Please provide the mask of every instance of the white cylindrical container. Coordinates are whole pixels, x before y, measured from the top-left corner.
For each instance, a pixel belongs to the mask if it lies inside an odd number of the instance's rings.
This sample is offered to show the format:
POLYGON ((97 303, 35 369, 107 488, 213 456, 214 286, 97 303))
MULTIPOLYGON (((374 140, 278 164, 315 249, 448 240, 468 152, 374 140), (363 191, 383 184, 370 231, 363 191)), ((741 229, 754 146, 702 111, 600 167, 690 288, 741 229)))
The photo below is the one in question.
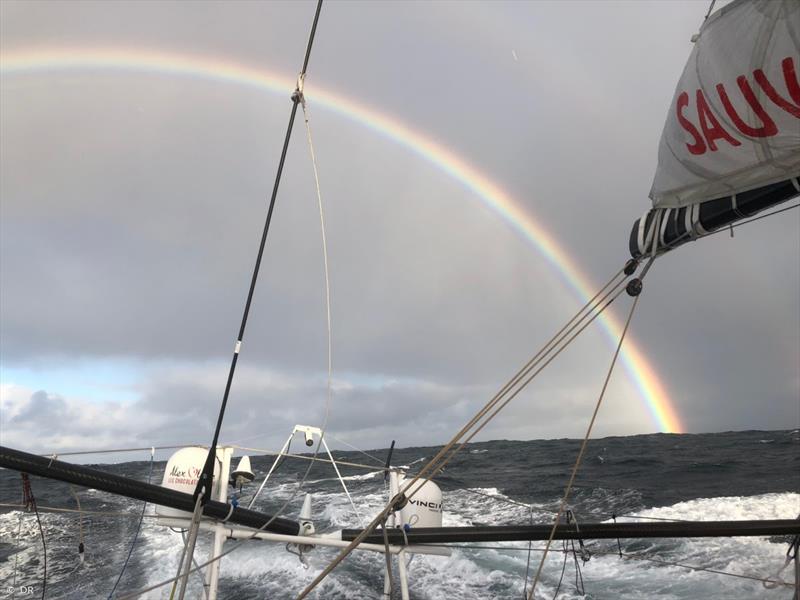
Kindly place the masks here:
POLYGON ((442 527, 442 492, 438 485, 431 481, 420 480, 411 486, 406 482, 401 482, 401 489, 408 495, 414 493, 400 513, 401 526, 407 524, 413 528, 420 527, 442 527))
MULTIPOLYGON (((176 451, 170 458, 167 463, 162 480, 162 486, 170 489, 189 494, 194 493, 208 453, 206 449, 198 447, 187 447, 176 451)), ((155 510, 158 516, 171 518, 192 518, 192 513, 158 505, 155 510)), ((215 461, 214 476, 214 482, 218 482, 219 474, 219 461, 215 461)))

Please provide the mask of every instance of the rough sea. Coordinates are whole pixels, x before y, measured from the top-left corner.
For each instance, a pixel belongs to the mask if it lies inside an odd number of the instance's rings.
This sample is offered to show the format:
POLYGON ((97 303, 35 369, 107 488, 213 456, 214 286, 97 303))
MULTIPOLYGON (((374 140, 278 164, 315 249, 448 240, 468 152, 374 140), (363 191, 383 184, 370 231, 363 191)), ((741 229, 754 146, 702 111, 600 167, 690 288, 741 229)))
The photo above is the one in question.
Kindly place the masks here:
MULTIPOLYGON (((702 520, 797 518, 800 513, 800 430, 735 432, 695 435, 656 434, 591 440, 569 505, 578 522, 623 521, 648 518, 702 520)), ((661 560, 755 577, 772 577, 785 565, 787 538, 738 538, 621 540, 622 552, 644 558, 619 558, 617 540, 585 541, 592 557, 585 563, 557 541, 546 561, 536 597, 567 599, 791 599, 792 588, 766 589, 761 582, 666 565, 661 560)), ((469 444, 438 479, 444 493, 444 525, 551 523, 580 444, 576 439, 536 441, 497 441, 469 444)), ((143 504, 90 489, 76 489, 85 514, 48 512, 44 507, 76 508, 69 485, 31 477, 41 516, 47 549, 47 599, 108 598, 134 536, 143 504), (81 564, 77 551, 82 517, 86 559, 81 564), (104 516, 90 512, 123 513, 104 516)), ((450 557, 416 555, 409 566, 410 594, 415 599, 497 599, 522 597, 528 552, 528 543, 517 542, 454 548, 450 557)), ((337 553, 334 549, 317 548, 306 554, 306 566, 282 544, 249 541, 221 561, 220 599, 294 598, 337 553)), ((0 598, 41 598, 43 570, 42 542, 35 515, 6 505, 19 504, 23 493, 19 473, 0 470, 0 598)), ((115 595, 133 592, 174 576, 182 546, 181 532, 156 525, 148 505, 136 546, 115 595)), ((328 599, 382 598, 384 558, 373 552, 356 552, 329 576, 313 597, 328 599)), ((316 464, 303 489, 313 493, 313 512, 318 532, 358 526, 358 520, 330 465, 316 464)), ((359 511, 367 521, 380 509, 387 496, 381 466, 387 450, 371 450, 374 459, 356 451, 334 451, 335 458, 370 465, 370 469, 342 467, 342 473, 359 511)), ((286 458, 255 505, 266 512, 274 510, 296 491, 307 463, 286 458)), ((437 447, 395 449, 392 465, 406 465, 412 474, 437 447)), ((148 476, 150 462, 144 461, 98 465, 105 470, 144 481, 148 476)), ((252 456, 257 482, 249 486, 254 491, 274 459, 252 456)), ((297 518, 304 494, 297 494, 284 516, 297 518)), ((191 576, 190 597, 203 597, 200 577, 191 576)), ((538 564, 542 542, 533 542, 530 566, 534 572, 538 564)), ((207 556, 211 540, 201 535, 196 556, 207 556)), ((154 463, 152 481, 160 483, 166 462, 154 463)), ((148 598, 169 598, 170 585, 144 595, 148 598)), ((780 575, 793 582, 791 566, 780 575)))

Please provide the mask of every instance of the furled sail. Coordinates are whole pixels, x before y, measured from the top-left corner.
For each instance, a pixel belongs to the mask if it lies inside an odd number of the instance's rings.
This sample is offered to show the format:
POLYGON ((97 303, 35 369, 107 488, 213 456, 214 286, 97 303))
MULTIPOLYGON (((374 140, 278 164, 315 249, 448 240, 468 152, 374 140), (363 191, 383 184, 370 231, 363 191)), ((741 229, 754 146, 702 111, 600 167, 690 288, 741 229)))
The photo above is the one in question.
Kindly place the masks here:
POLYGON ((654 208, 635 223, 630 238, 630 252, 635 257, 651 252, 655 240, 657 252, 662 252, 782 202, 800 194, 800 5, 797 0, 735 0, 709 17, 693 40, 694 46, 671 103, 659 145, 658 164, 650 194, 654 208))

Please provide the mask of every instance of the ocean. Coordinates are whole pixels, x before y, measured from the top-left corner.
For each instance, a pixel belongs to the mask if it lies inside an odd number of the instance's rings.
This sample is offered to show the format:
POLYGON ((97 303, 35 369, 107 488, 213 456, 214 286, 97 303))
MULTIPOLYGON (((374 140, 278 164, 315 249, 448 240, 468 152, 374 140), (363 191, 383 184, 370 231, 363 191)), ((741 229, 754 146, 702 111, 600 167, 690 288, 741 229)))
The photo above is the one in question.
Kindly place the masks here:
MULTIPOLYGON (((731 432, 707 434, 655 434, 591 440, 569 505, 578 523, 617 520, 671 519, 700 520, 797 518, 800 513, 800 430, 731 432)), ((621 550, 638 558, 619 558, 617 540, 586 541, 588 562, 556 541, 545 565, 536 598, 577 599, 789 599, 791 588, 766 589, 761 582, 663 564, 676 563, 756 577, 773 577, 786 562, 787 538, 738 538, 621 540, 621 550)), ((441 475, 445 525, 548 523, 556 510, 580 444, 576 439, 531 441, 494 441, 469 444, 441 475)), ((39 506, 47 549, 47 599, 107 598, 124 564, 143 504, 90 489, 76 489, 85 514, 48 512, 43 507, 76 508, 68 484, 31 477, 32 488, 39 506), (82 520, 85 558, 81 564, 77 551, 82 520)), ((413 599, 489 599, 522 598, 529 544, 515 541, 454 548, 450 557, 415 555, 409 566, 410 595, 413 599)), ((223 559, 219 595, 224 599, 294 598, 337 553, 334 549, 316 548, 305 554, 305 565, 282 544, 249 541, 223 559)), ((5 470, 0 472, 0 598, 41 597, 43 572, 42 543, 35 515, 4 505, 19 504, 22 494, 20 474, 5 470)), ((149 505, 137 542, 116 594, 135 591, 175 575, 182 544, 181 532, 155 525, 149 505)), ((384 558, 379 553, 356 552, 334 571, 311 597, 329 599, 382 598, 384 558)), ((317 464, 303 489, 313 494, 313 514, 318 533, 359 525, 331 465, 317 464)), ((358 510, 368 522, 387 498, 381 465, 387 450, 370 450, 371 457, 356 451, 333 451, 336 459, 364 464, 373 468, 342 467, 341 471, 358 510)), ((255 507, 270 513, 296 492, 307 462, 286 458, 271 479, 255 507)), ((437 451, 436 447, 395 449, 392 465, 405 465, 411 474, 437 451)), ((148 460, 97 466, 117 474, 146 480, 150 469, 148 460)), ((255 490, 274 459, 251 456, 257 482, 244 488, 244 498, 255 490)), ((529 569, 535 573, 543 543, 533 542, 529 569)), ((299 492, 284 515, 296 519, 303 497, 299 492)), ((200 577, 192 576, 189 590, 193 598, 203 597, 200 577)), ((201 534, 196 555, 206 557, 211 539, 201 534)), ((154 463, 152 481, 160 483, 166 462, 154 463)), ((169 598, 170 585, 144 595, 148 598, 169 598)), ((782 572, 783 579, 794 581, 791 566, 782 572)))

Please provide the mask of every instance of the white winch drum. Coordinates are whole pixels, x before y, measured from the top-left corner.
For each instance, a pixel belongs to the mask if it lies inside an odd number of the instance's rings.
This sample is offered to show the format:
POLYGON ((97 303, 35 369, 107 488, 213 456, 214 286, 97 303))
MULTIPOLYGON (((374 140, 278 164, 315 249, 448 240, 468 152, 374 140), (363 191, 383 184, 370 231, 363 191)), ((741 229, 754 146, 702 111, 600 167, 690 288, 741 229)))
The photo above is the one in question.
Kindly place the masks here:
MULTIPOLYGON (((196 488, 199 476, 202 471, 208 453, 206 449, 198 447, 187 447, 176 451, 167 462, 161 485, 166 488, 189 494, 193 494, 196 488)), ((155 511, 158 516, 169 518, 192 518, 192 513, 163 506, 157 505, 155 511)), ((219 481, 219 461, 215 461, 214 474, 214 483, 219 481)))
POLYGON ((416 491, 400 512, 401 525, 409 524, 412 528, 425 527, 442 527, 442 492, 438 485, 431 481, 418 481, 410 487, 408 483, 402 483, 401 488, 407 495, 411 492, 416 491))

